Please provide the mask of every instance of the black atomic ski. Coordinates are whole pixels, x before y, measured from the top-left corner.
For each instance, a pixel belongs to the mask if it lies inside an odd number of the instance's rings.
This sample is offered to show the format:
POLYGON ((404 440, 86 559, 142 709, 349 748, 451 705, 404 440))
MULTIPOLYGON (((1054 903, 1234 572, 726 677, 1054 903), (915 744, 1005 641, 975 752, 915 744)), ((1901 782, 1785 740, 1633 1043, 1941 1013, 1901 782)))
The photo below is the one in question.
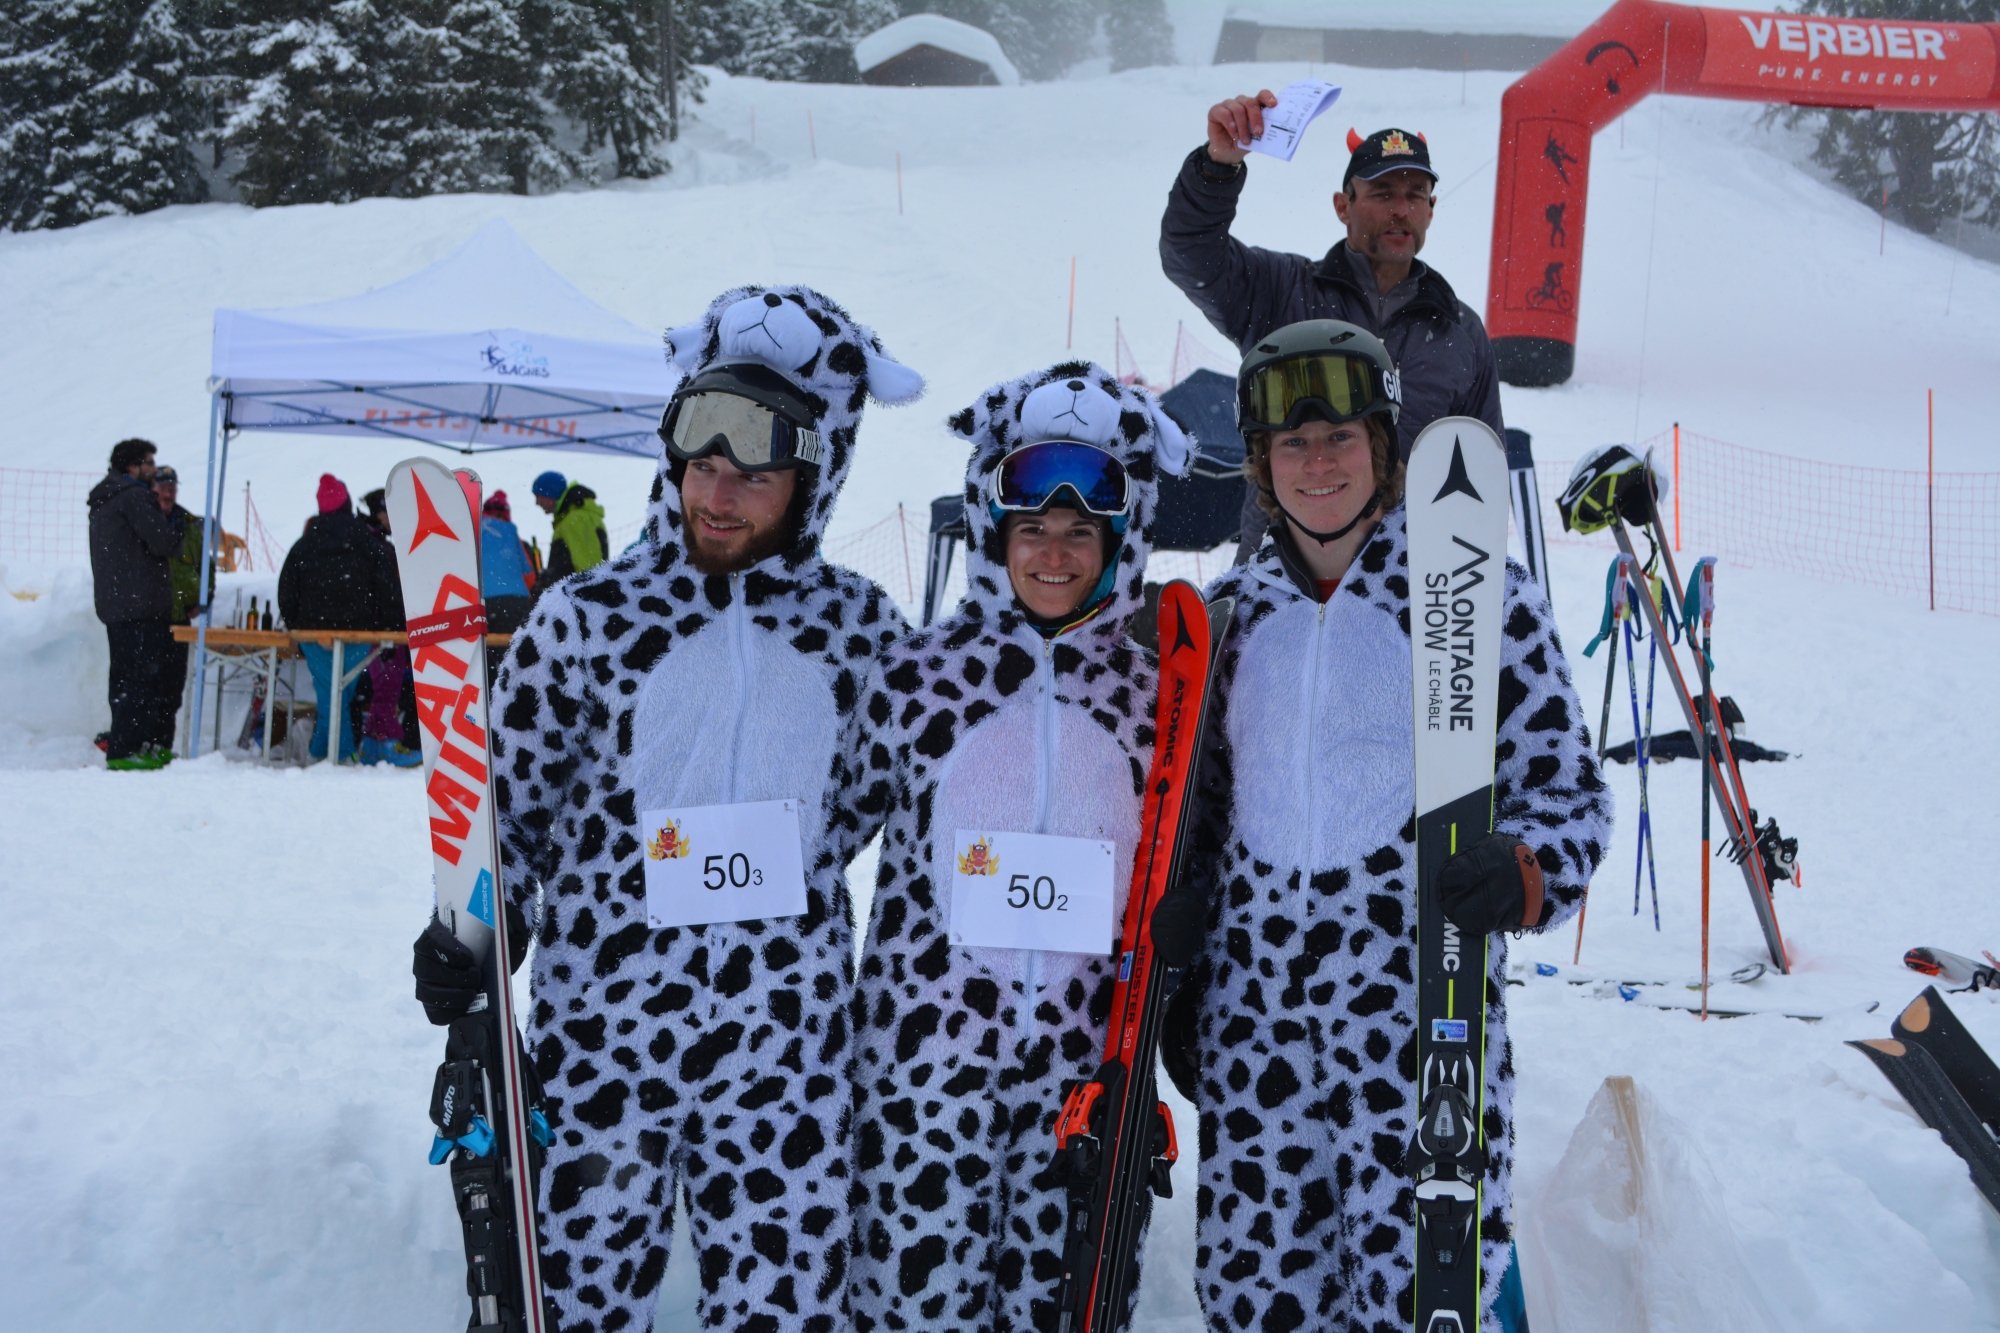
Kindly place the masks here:
POLYGON ((1175 580, 1163 588, 1158 610, 1159 684, 1155 710, 1155 740, 1123 928, 1120 969, 1114 992, 1104 1061, 1091 1079, 1073 1087, 1057 1120, 1057 1167, 1068 1180, 1069 1212, 1056 1306, 1060 1333, 1112 1333, 1123 1324, 1151 1194, 1171 1196, 1169 1169, 1178 1156, 1171 1116, 1156 1094, 1156 1059, 1168 1000, 1180 979, 1177 971, 1157 962, 1152 945, 1151 918, 1160 900, 1179 880, 1187 839, 1186 820, 1197 773, 1214 651, 1227 628, 1235 600, 1221 599, 1206 608, 1193 584, 1175 580))
POLYGON ((428 458, 398 463, 389 476, 387 498, 408 622, 430 821, 436 914, 481 962, 486 986, 475 1008, 450 1024, 445 1058, 434 1083, 431 1114, 437 1130, 431 1161, 447 1163, 463 1230, 472 1333, 540 1333, 554 1326, 542 1304, 536 1231, 536 1182, 549 1131, 514 1019, 505 905, 491 792, 485 618, 480 586, 478 478, 469 472, 454 474, 428 458))
POLYGON ((1465 938, 1438 907, 1438 872, 1448 857, 1488 836, 1491 829, 1508 512, 1508 470, 1501 442, 1489 426, 1471 417, 1447 417, 1431 423, 1419 436, 1409 457, 1406 489, 1415 751, 1418 955, 1417 1030, 1419 1120, 1405 1165, 1414 1182, 1416 1208, 1415 1333, 1476 1333, 1481 1324, 1480 1209, 1486 1159, 1482 1119, 1487 971, 1486 938, 1465 938))

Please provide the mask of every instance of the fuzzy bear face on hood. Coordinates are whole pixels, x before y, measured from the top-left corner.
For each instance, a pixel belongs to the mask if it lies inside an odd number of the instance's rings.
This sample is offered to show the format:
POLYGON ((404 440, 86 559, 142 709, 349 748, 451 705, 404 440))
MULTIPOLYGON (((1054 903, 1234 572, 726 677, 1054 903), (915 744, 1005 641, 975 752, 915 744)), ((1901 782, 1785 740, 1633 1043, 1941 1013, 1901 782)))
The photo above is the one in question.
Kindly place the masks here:
POLYGON ((1121 629, 1143 605, 1143 582, 1158 510, 1160 472, 1186 475, 1195 444, 1144 389, 1120 384, 1114 375, 1092 362, 1065 362, 989 388, 947 424, 974 447, 966 472, 967 590, 960 612, 990 619, 1021 614, 1007 574, 1005 542, 990 509, 999 465, 1008 453, 1023 445, 1051 439, 1073 440, 1105 449, 1125 467, 1131 499, 1126 532, 1120 536, 1109 606, 1095 620, 1121 629))
MULTIPOLYGON (((665 333, 668 358, 687 378, 723 361, 757 361, 781 373, 803 391, 816 416, 815 426, 829 455, 822 465, 799 465, 798 484, 808 492, 795 506, 799 524, 782 558, 793 569, 815 553, 851 467, 858 428, 867 399, 896 406, 916 400, 924 390, 923 377, 888 354, 876 334, 823 294, 805 286, 744 286, 716 296, 700 320, 665 333)), ((681 498, 672 457, 663 447, 649 507, 649 534, 656 543, 684 548, 681 498)))

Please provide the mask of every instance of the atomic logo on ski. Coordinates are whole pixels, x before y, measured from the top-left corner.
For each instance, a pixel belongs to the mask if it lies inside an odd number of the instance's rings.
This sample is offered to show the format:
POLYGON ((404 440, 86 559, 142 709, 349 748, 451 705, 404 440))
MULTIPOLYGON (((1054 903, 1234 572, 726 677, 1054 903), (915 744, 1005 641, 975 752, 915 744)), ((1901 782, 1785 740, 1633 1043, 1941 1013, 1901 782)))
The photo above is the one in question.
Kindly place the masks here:
POLYGON ((414 552, 429 536, 436 535, 455 542, 459 540, 458 536, 442 518, 418 477, 413 473, 411 477, 418 514, 417 524, 409 551, 414 552))
POLYGON ((1461 441, 1454 436, 1453 451, 1447 476, 1441 488, 1434 497, 1432 504, 1442 500, 1448 495, 1456 493, 1467 495, 1475 501, 1483 503, 1483 499, 1473 485, 1467 472, 1461 441))

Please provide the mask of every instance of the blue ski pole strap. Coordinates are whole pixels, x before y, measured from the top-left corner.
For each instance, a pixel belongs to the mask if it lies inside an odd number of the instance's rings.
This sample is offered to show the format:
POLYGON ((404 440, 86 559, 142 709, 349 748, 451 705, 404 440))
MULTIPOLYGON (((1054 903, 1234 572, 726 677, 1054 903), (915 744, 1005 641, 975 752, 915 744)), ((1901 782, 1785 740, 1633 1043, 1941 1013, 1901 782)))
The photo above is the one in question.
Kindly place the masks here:
POLYGON ((1620 572, 1625 558, 1622 554, 1614 559, 1607 573, 1604 607, 1598 632, 1582 651, 1586 657, 1593 656, 1596 648, 1612 635, 1616 616, 1616 601, 1620 591, 1620 572))
MULTIPOLYGON (((496 1140, 483 1116, 474 1116, 471 1127, 467 1134, 455 1140, 447 1139, 440 1135, 435 1137, 429 1156, 429 1162, 433 1165, 443 1164, 454 1148, 464 1148, 478 1157, 486 1157, 492 1153, 496 1140)), ((547 1134, 546 1122, 542 1121, 542 1133, 547 1134)), ((533 1114, 539 1120, 541 1112, 537 1111, 533 1114)))

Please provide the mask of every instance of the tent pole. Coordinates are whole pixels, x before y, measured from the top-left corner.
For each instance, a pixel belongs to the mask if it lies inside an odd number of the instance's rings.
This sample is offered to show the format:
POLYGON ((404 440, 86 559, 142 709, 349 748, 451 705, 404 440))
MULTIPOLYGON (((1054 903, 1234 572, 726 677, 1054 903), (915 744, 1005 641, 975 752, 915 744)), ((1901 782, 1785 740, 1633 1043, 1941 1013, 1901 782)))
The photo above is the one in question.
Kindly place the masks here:
POLYGON ((196 634, 193 711, 189 729, 188 758, 198 757, 205 689, 206 635, 212 621, 210 574, 218 524, 216 516, 220 491, 217 457, 222 431, 222 390, 219 384, 211 393, 211 418, 204 499, 204 555, 199 572, 199 620, 196 634))

